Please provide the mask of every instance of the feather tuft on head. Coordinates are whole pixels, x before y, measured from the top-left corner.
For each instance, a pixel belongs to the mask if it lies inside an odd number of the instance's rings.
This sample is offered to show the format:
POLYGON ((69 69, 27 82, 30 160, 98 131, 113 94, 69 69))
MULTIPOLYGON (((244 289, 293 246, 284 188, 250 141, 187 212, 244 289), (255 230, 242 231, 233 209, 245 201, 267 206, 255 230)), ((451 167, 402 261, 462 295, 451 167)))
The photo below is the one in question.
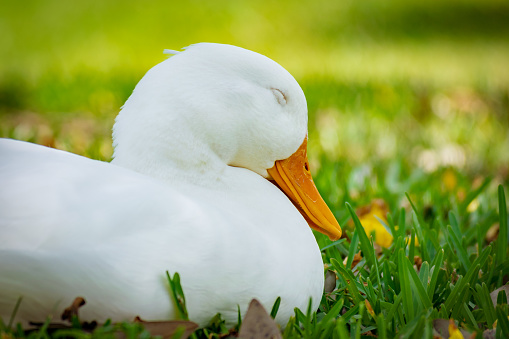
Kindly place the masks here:
POLYGON ((163 52, 163 54, 170 55, 175 55, 181 53, 180 51, 168 49, 164 49, 163 52))

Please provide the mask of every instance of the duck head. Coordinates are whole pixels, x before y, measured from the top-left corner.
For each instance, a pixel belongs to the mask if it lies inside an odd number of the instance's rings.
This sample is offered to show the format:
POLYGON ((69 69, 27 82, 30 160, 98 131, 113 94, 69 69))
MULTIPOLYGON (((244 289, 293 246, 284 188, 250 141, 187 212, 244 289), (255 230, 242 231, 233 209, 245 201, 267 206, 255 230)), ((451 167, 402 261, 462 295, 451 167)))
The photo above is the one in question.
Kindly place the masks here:
POLYGON ((307 146, 307 106, 304 94, 296 80, 279 64, 260 54, 230 45, 200 43, 188 47, 149 70, 139 83, 117 117, 113 131, 114 147, 114 163, 169 182, 172 178, 205 185, 205 182, 218 181, 226 166, 246 168, 275 183, 292 201, 306 219, 311 227, 327 235, 332 239, 340 239, 341 228, 315 187, 309 169, 306 152, 307 146))

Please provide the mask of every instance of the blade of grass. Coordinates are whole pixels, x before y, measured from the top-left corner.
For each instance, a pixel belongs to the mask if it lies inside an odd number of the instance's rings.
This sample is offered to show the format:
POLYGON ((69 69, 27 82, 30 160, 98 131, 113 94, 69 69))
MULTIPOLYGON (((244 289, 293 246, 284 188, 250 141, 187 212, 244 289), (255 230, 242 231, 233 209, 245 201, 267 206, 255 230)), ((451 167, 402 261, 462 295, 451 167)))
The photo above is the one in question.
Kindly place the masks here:
POLYGON ((439 251, 435 261, 436 261, 434 266, 433 267, 433 271, 431 279, 427 290, 428 296, 432 301, 434 295, 435 289, 437 282, 438 275, 443 262, 444 252, 442 249, 441 251, 439 251))
POLYGON ((419 278, 422 284, 426 289, 428 285, 429 275, 429 266, 428 262, 423 262, 420 269, 419 274, 419 278))
POLYGON ((470 262, 468 258, 468 255, 464 247, 461 242, 456 236, 451 226, 449 226, 451 225, 447 226, 448 238, 447 236, 451 248, 456 249, 456 252, 458 256, 458 258, 463 267, 466 273, 470 267, 470 262))
POLYGON ((345 238, 341 238, 343 239, 340 239, 331 243, 320 249, 320 251, 324 251, 324 250, 334 246, 338 245, 342 243, 347 240, 345 238))
POLYGON ((444 302, 443 306, 447 312, 451 311, 457 299, 463 292, 468 283, 470 283, 475 274, 477 274, 479 270, 479 264, 471 266, 471 268, 464 277, 460 278, 454 287, 451 293, 444 302))
POLYGON ((350 293, 355 303, 355 304, 359 304, 363 300, 355 283, 356 279, 352 272, 349 270, 347 270, 340 265, 336 259, 332 258, 331 261, 332 264, 337 273, 339 273, 343 278, 347 285, 348 290, 350 293))
POLYGON ((361 249, 365 256, 368 264, 371 269, 376 271, 376 275, 378 286, 381 286, 379 269, 378 265, 378 261, 375 254, 373 244, 367 236, 363 227, 361 224, 359 219, 350 204, 346 203, 347 208, 351 215, 354 222, 355 227, 358 233, 361 249))
POLYGON ((279 309, 279 308, 281 301, 281 297, 278 296, 275 302, 274 303, 270 313, 270 316, 274 319, 276 316, 279 309))
POLYGON ((497 255, 498 259, 497 263, 500 264, 505 260, 506 260, 507 254, 508 230, 507 208, 505 196, 503 187, 499 184, 498 190, 499 212, 499 232, 497 242, 497 255))
MULTIPOLYGON (((427 251, 426 244, 424 237, 423 238, 422 228, 425 223, 420 214, 419 214, 408 193, 405 193, 406 196, 411 205, 417 220, 414 221, 414 226, 420 245, 422 256, 423 261, 428 261, 430 263, 431 259, 427 251)), ((434 240, 433 237, 428 236, 427 239, 434 240)), ((438 245, 437 243, 435 247, 439 246, 438 245)))
POLYGON ((345 322, 348 322, 352 316, 356 315, 358 313, 360 304, 356 304, 355 306, 350 309, 343 315, 342 315, 340 319, 344 319, 345 322))
POLYGON ((456 299, 467 283, 471 284, 472 286, 479 270, 484 264, 488 257, 491 252, 491 246, 486 247, 481 254, 474 262, 470 267, 463 279, 459 280, 458 281, 451 293, 447 298, 443 305, 447 311, 451 310, 452 306, 456 299))
POLYGON ((497 333, 500 329, 502 333, 507 339, 509 336, 509 322, 507 313, 501 305, 497 305, 496 309, 497 323, 497 333))
POLYGON ((352 264, 357 250, 359 239, 359 237, 357 231, 355 230, 352 237, 349 249, 349 252, 347 260, 346 267, 347 269, 351 269, 352 264))
POLYGON ((343 318, 344 317, 340 317, 336 323, 336 333, 339 339, 350 339, 349 334, 346 328, 345 321, 343 318))
POLYGON ((379 339, 386 339, 387 337, 387 332, 385 319, 383 314, 379 314, 381 315, 376 319, 378 336, 379 339))
POLYGON ((478 302, 478 306, 483 310, 489 328, 493 327, 493 324, 496 319, 496 314, 495 309, 491 300, 487 287, 485 283, 481 285, 477 284, 475 287, 475 291, 474 296, 478 302))
POLYGON ((322 320, 322 321, 326 323, 332 319, 335 319, 339 314, 339 313, 343 307, 344 303, 344 300, 342 299, 337 302, 334 305, 330 311, 326 314, 322 320))
POLYGON ((411 288, 409 280, 407 268, 404 261, 406 257, 403 249, 400 249, 398 255, 398 273, 400 282, 401 292, 403 296, 403 308, 405 312, 406 323, 411 322, 414 318, 414 314, 413 301, 411 292, 411 288))
POLYGON ((406 210, 403 208, 401 208, 399 216, 398 227, 398 234, 400 237, 404 237, 406 232, 406 210))
POLYGON ((350 204, 347 201, 346 205, 351 215, 354 222, 355 228, 358 234, 361 249, 365 256, 369 266, 372 269, 375 265, 375 257, 374 250, 372 247, 368 237, 356 214, 350 204))
POLYGON ((15 317, 17 313, 22 300, 22 297, 19 297, 12 312, 7 326, 7 330, 11 330, 12 326, 14 322, 15 317))
POLYGON ((480 187, 479 187, 475 190, 468 193, 465 199, 461 204, 459 207, 461 214, 459 215, 464 215, 466 211, 469 204, 486 188, 491 181, 492 179, 488 176, 483 182, 480 187))
POLYGON ((413 261, 414 260, 415 252, 415 233, 413 228, 411 231, 410 240, 409 253, 408 258, 413 261))
POLYGON ((405 257, 403 257, 403 262, 406 263, 406 267, 413 281, 414 285, 415 286, 420 299, 425 308, 432 308, 432 304, 430 299, 427 294, 425 289, 413 267, 410 261, 405 257))
POLYGON ((185 297, 180 282, 180 276, 176 271, 172 279, 168 271, 166 271, 167 279, 169 283, 170 287, 171 294, 180 318, 184 320, 189 320, 186 305, 185 297))

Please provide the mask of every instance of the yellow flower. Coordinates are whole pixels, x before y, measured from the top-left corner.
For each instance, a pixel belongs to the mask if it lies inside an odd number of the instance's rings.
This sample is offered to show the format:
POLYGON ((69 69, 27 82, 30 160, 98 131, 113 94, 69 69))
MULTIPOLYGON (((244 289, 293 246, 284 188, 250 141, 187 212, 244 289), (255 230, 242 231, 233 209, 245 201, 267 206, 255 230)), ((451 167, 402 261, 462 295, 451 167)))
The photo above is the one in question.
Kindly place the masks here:
POLYGON ((375 237, 375 242, 380 246, 385 248, 389 248, 393 241, 393 237, 381 223, 378 219, 382 220, 383 222, 387 224, 386 215, 388 211, 386 203, 380 199, 375 199, 369 206, 365 206, 359 209, 357 212, 360 221, 365 230, 366 234, 370 235, 370 234, 374 233, 375 237))
POLYGON ((442 176, 442 182, 444 186, 447 191, 453 191, 457 184, 457 178, 455 172, 451 168, 447 168, 444 172, 442 176))

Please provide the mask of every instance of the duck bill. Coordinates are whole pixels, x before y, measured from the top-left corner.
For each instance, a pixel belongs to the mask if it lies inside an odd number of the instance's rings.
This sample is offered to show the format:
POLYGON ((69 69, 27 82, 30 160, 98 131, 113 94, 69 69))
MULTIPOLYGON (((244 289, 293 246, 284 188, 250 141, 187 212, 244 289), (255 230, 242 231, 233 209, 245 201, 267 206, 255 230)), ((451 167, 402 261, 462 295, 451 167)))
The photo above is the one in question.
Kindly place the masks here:
POLYGON ((276 161, 274 166, 268 172, 277 186, 287 195, 304 217, 308 223, 310 227, 326 235, 332 240, 336 240, 341 237, 342 231, 340 226, 332 213, 320 195, 313 181, 309 168, 309 163, 307 157, 307 137, 297 151, 287 159, 276 161))

